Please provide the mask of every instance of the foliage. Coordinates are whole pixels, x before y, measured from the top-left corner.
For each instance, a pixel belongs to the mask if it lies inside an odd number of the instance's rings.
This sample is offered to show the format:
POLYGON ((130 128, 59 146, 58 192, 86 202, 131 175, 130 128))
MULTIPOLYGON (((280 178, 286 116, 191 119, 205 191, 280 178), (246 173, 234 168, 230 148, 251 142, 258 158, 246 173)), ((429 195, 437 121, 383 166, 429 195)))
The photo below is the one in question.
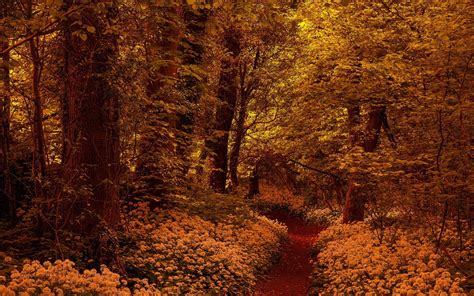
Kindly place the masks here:
POLYGON ((293 193, 289 189, 264 184, 259 187, 261 187, 261 194, 255 196, 253 202, 256 207, 265 210, 279 209, 283 209, 287 210, 296 215, 301 215, 304 213, 306 202, 304 197, 293 193))
POLYGON ((381 243, 366 223, 361 222, 354 224, 340 224, 332 226, 322 232, 314 247, 318 250, 317 260, 314 266, 313 277, 314 288, 318 290, 322 295, 331 295, 335 293, 347 293, 357 295, 416 295, 420 293, 431 295, 466 295, 460 287, 463 278, 460 274, 452 275, 449 270, 442 266, 442 258, 436 251, 431 243, 418 234, 412 234, 402 231, 391 230, 390 238, 381 243))
POLYGON ((312 223, 323 226, 328 226, 334 224, 335 224, 341 221, 340 219, 341 217, 339 212, 333 211, 332 210, 328 208, 324 208, 310 207, 305 212, 305 220, 309 222, 310 223, 312 223))
MULTIPOLYGON (((53 263, 47 261, 42 264, 35 260, 30 262, 26 261, 23 265, 21 271, 14 270, 7 281, 5 277, 0 277, 0 295, 42 295, 46 296, 53 295, 132 295, 126 280, 121 280, 119 274, 111 272, 106 266, 102 266, 100 272, 94 269, 79 272, 75 267, 74 263, 68 260, 58 260, 53 263)), ((160 295, 159 291, 150 286, 146 281, 142 281, 136 284, 133 294, 134 295, 160 295)))
POLYGON ((190 293, 241 293, 252 288, 255 283, 256 276, 268 268, 277 255, 281 241, 286 237, 286 228, 278 223, 257 215, 243 224, 235 223, 235 217, 230 216, 225 220, 214 222, 195 216, 173 210, 167 211, 157 210, 153 211, 144 203, 140 203, 130 211, 126 219, 129 232, 125 237, 126 241, 122 251, 122 257, 130 273, 140 277, 146 277, 161 290, 165 293, 177 294, 190 293))

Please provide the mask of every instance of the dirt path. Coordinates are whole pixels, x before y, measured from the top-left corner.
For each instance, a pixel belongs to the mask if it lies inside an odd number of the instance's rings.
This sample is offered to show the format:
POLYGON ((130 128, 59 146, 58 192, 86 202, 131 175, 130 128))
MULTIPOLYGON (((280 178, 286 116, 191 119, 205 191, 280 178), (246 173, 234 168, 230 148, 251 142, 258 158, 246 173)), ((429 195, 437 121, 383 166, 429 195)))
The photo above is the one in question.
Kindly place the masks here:
POLYGON ((287 225, 289 232, 289 240, 287 244, 283 246, 282 255, 281 259, 273 268, 267 278, 257 284, 255 295, 289 295, 294 296, 307 295, 311 283, 309 278, 311 271, 311 247, 316 238, 318 233, 322 229, 314 225, 308 225, 303 219, 289 216, 286 212, 274 212, 266 216, 270 218, 275 219, 287 225))

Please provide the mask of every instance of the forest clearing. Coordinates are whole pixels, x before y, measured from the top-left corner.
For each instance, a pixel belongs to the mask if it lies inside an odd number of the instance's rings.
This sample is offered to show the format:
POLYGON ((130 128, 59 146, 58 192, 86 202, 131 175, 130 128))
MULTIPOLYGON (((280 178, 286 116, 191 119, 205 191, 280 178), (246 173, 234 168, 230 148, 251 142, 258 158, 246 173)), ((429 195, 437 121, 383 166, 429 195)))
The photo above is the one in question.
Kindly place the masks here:
POLYGON ((372 0, 0 0, 0 296, 31 295, 295 295, 447 295, 474 296, 474 68, 474 3, 470 0, 437 1, 372 0))

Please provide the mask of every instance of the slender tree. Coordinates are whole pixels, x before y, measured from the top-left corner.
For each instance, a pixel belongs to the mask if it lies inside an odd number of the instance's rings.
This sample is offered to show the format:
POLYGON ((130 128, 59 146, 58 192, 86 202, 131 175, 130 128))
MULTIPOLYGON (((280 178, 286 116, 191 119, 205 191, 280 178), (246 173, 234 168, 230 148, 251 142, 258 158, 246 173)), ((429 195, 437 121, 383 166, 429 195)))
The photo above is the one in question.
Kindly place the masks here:
POLYGON ((225 30, 223 39, 224 47, 228 53, 222 60, 222 64, 217 95, 218 100, 218 104, 215 117, 214 133, 214 137, 210 144, 211 156, 211 161, 212 171, 210 177, 210 184, 214 191, 222 193, 226 192, 226 183, 228 167, 228 153, 229 133, 234 115, 234 111, 237 98, 238 84, 238 59, 240 52, 240 42, 237 29, 231 27, 225 30))

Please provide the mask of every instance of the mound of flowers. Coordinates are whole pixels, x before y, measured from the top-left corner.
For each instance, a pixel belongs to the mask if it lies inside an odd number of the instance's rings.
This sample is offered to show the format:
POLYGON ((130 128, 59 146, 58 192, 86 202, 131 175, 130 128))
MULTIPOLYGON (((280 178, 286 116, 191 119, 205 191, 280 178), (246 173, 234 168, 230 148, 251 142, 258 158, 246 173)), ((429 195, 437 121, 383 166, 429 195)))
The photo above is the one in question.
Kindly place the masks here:
MULTIPOLYGON (((21 271, 15 270, 10 275, 8 283, 6 277, 0 277, 0 295, 10 296, 21 295, 40 295, 44 296, 55 295, 132 295, 126 280, 120 280, 120 275, 112 272, 106 266, 102 266, 100 272, 93 269, 80 272, 75 268, 75 264, 69 260, 58 260, 53 263, 47 261, 42 264, 36 261, 25 261, 21 271)), ((159 295, 160 293, 145 281, 136 284, 133 295, 159 295)))
POLYGON ((139 203, 123 217, 126 230, 122 240, 120 259, 126 268, 128 278, 124 279, 104 266, 98 271, 94 269, 80 271, 71 260, 53 262, 25 261, 20 270, 13 270, 8 277, 0 276, 0 295, 166 295, 203 295, 244 294, 251 291, 259 274, 269 268, 278 256, 281 243, 287 238, 287 229, 283 225, 249 211, 245 217, 227 215, 225 220, 214 221, 204 219, 198 215, 190 214, 183 210, 165 210, 161 209, 151 210, 146 203, 139 203))
POLYGON ((412 235, 392 229, 387 231, 385 242, 381 243, 366 223, 357 223, 353 224, 336 224, 321 232, 319 240, 315 243, 315 249, 318 254, 313 271, 313 289, 321 295, 429 295, 466 295, 460 285, 463 279, 459 274, 453 276, 448 270, 442 267, 442 260, 431 243, 423 239, 418 235, 412 235))
POLYGON ((128 239, 130 243, 125 247, 122 257, 130 273, 134 273, 139 277, 145 277, 165 294, 197 294, 201 293, 214 294, 240 294, 251 290, 254 285, 258 273, 268 268, 279 252, 279 247, 282 241, 287 235, 287 227, 255 214, 248 218, 243 220, 230 216, 224 221, 208 221, 196 215, 192 215, 172 210, 168 211, 151 211, 144 202, 130 212, 128 225, 129 233, 128 239))

